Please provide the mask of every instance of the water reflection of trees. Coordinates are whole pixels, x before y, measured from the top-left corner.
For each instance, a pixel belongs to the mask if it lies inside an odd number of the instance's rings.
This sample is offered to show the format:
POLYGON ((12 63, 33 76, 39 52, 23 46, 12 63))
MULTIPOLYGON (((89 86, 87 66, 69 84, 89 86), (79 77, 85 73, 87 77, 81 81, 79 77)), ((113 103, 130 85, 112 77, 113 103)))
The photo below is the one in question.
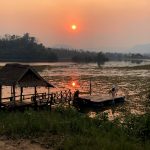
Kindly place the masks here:
POLYGON ((103 54, 105 53, 99 52, 97 55, 97 59, 96 57, 97 63, 99 68, 101 68, 101 65, 104 65, 107 60, 108 62, 108 58, 103 54))
POLYGON ((104 63, 106 62, 97 62, 98 68, 102 68, 102 65, 106 64, 104 63))
POLYGON ((144 61, 142 60, 138 60, 134 59, 136 60, 131 60, 131 63, 140 64, 144 61))

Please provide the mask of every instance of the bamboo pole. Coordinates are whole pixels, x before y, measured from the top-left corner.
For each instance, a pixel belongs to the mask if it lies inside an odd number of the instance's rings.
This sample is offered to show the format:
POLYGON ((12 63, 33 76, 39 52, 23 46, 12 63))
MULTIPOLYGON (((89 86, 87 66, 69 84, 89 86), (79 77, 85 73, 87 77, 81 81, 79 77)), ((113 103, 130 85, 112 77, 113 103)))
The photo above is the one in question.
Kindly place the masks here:
POLYGON ((2 85, 0 85, 0 104, 1 106, 2 98, 2 85))
POLYGON ((69 88, 69 99, 68 100, 69 106, 70 108, 71 98, 71 90, 69 88))
POLYGON ((36 100, 37 90, 36 85, 34 89, 35 91, 34 90, 35 97, 35 102, 36 100))
POLYGON ((50 112, 52 108, 53 95, 53 94, 52 92, 50 99, 50 112))
POLYGON ((47 105, 50 104, 50 111, 51 111, 52 99, 52 94, 50 98, 50 87, 48 87, 48 101, 47 105))
POLYGON ((20 101, 22 102, 23 89, 23 87, 21 87, 20 90, 20 101))
POLYGON ((15 104, 16 97, 14 96, 16 96, 15 89, 15 85, 13 85, 13 103, 15 104))
POLYGON ((13 89, 11 85, 11 97, 13 97, 13 89))
POLYGON ((36 85, 34 88, 34 95, 33 99, 34 103, 34 109, 37 110, 37 106, 36 95, 37 94, 36 85))
POLYGON ((48 87, 48 102, 50 98, 49 99, 50 93, 50 87, 48 87))
POLYGON ((91 78, 90 79, 90 96, 92 93, 92 89, 91 78))

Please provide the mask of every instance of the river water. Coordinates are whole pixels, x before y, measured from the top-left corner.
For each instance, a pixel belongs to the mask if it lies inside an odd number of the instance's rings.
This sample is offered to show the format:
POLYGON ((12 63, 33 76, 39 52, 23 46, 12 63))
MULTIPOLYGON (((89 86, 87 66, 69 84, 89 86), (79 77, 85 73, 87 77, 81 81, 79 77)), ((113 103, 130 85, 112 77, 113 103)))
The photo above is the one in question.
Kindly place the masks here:
MULTIPOLYGON (((127 68, 133 66, 145 65, 150 64, 149 60, 140 62, 142 63, 138 64, 127 61, 128 62, 108 62, 103 65, 99 66, 95 63, 87 63, 89 64, 67 62, 49 63, 22 63, 27 64, 34 66, 38 66, 37 69, 41 76, 42 76, 52 84, 56 87, 50 91, 57 91, 71 89, 73 92, 77 89, 84 93, 88 93, 90 88, 89 89, 90 79, 92 86, 92 95, 108 95, 108 92, 111 88, 114 83, 118 88, 118 95, 122 96, 126 96, 126 104, 123 105, 123 107, 119 107, 116 109, 116 113, 122 109, 123 110, 128 111, 132 113, 143 113, 145 110, 146 91, 148 90, 150 83, 150 70, 142 69, 129 69, 127 68), (73 81, 75 84, 74 86, 72 85, 73 81)), ((10 96, 10 91, 9 87, 3 87, 3 97, 7 97, 10 96)), ((24 89, 24 94, 34 93, 34 89, 28 88, 24 89)), ((47 92, 47 89, 38 87, 38 92, 47 92)), ((0 63, 0 66, 5 66, 6 62, 4 63, 0 63)), ((19 94, 19 87, 17 90, 19 94)))

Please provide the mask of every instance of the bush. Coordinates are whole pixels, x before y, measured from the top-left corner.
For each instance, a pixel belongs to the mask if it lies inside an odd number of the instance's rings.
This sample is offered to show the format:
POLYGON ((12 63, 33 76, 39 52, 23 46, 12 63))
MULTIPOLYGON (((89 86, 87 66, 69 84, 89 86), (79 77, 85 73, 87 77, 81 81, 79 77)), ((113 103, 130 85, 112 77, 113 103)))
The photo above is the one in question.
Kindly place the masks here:
POLYGON ((45 141, 50 145, 55 145, 55 148, 61 150, 59 149, 70 150, 68 149, 76 150, 80 149, 85 150, 83 149, 90 150, 92 149, 97 150, 102 149, 107 150, 135 149, 140 150, 145 149, 149 149, 150 129, 150 115, 148 114, 141 116, 136 116, 132 115, 125 118, 124 123, 120 123, 119 120, 109 121, 106 114, 102 115, 97 118, 92 119, 87 116, 82 114, 71 108, 66 108, 60 107, 51 112, 46 110, 40 111, 31 111, 33 110, 22 112, 0 112, 0 136, 4 135, 12 137, 22 137, 26 138, 30 137, 31 139, 35 137, 47 137, 52 136, 51 140, 55 134, 63 139, 60 145, 54 140, 55 143, 49 143, 49 141, 45 141))

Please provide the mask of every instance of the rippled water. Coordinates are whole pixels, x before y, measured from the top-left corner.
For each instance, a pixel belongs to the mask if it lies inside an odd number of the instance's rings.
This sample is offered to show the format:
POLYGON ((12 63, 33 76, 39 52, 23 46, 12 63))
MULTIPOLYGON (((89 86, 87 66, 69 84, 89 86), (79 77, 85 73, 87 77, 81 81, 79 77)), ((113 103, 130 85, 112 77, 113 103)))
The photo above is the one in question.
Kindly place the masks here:
MULTIPOLYGON (((108 92, 111 88, 113 84, 117 85, 118 87, 118 95, 122 95, 126 96, 126 98, 127 102, 123 106, 116 108, 119 109, 125 109, 125 111, 128 111, 132 113, 141 113, 145 112, 145 107, 146 93, 149 87, 150 83, 150 70, 125 69, 117 68, 119 69, 110 68, 110 66, 105 65, 101 68, 98 67, 97 64, 80 64, 68 63, 67 65, 62 64, 62 65, 58 64, 57 66, 50 68, 45 68, 41 74, 43 76, 56 86, 59 89, 72 89, 72 91, 78 89, 82 92, 89 92, 89 88, 90 80, 91 78, 92 86, 92 94, 95 95, 108 95, 108 92), (77 84, 76 85, 75 87, 71 86, 73 81, 77 84)), ((120 110, 116 110, 115 115, 117 116, 120 110)), ((112 114, 111 109, 106 111, 110 114, 112 114)))
MULTIPOLYGON (((42 70, 39 71, 40 74, 52 84, 57 88, 52 89, 52 91, 58 91, 67 89, 71 89, 73 91, 77 89, 78 89, 82 92, 89 92, 89 88, 90 80, 91 78, 92 88, 92 94, 95 95, 106 95, 111 88, 113 84, 117 85, 118 87, 118 95, 122 95, 126 96, 127 103, 122 107, 124 108, 120 107, 119 109, 126 109, 126 111, 129 111, 133 113, 144 112, 145 108, 144 103, 146 99, 145 96, 150 84, 150 70, 145 70, 139 69, 141 70, 133 69, 123 69, 120 67, 129 66, 135 66, 135 64, 131 64, 130 62, 109 62, 104 65, 100 67, 95 63, 84 64, 68 63, 30 63, 30 65, 43 66, 44 66, 42 70), (73 87, 71 82, 75 82, 76 85, 73 87), (120 68, 116 68, 116 66, 118 67, 120 68)), ((3 97, 10 95, 10 90, 8 87, 4 87, 3 90, 3 97)), ((25 88, 24 94, 29 93, 34 93, 34 89, 29 88, 25 88)), ((47 92, 47 89, 43 88, 38 88, 38 92, 47 92)), ((150 64, 150 61, 147 60, 144 64, 150 64)), ((2 64, 1 62, 0 66, 4 65, 4 63, 2 64)), ((19 87, 18 89, 18 94, 19 92, 19 87)), ((117 110, 116 113, 117 115, 117 110)))

